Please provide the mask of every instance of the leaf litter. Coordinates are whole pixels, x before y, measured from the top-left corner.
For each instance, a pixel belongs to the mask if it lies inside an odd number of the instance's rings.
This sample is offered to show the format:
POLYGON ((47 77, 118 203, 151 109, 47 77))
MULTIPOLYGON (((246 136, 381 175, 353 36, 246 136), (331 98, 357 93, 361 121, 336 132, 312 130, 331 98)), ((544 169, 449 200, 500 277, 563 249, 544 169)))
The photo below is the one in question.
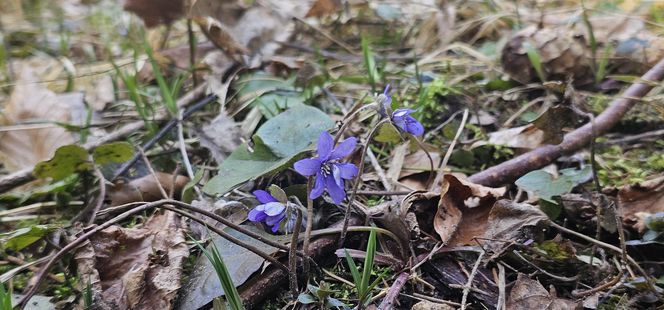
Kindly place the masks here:
POLYGON ((3 35, 0 46, 1 109, 0 188, 10 190, 0 195, 0 270, 17 303, 71 308, 136 309, 192 309, 216 307, 236 297, 249 308, 378 307, 382 309, 497 308, 517 309, 650 308, 662 306, 662 274, 657 255, 664 243, 661 174, 664 164, 660 131, 664 109, 650 89, 663 78, 660 4, 633 0, 618 6, 605 1, 568 2, 564 9, 522 1, 482 3, 351 1, 166 1, 144 0, 79 2, 63 0, 47 5, 2 3, 3 35), (369 297, 354 292, 368 283, 352 283, 357 276, 338 259, 346 253, 359 262, 373 256, 366 278, 377 283, 369 297), (196 241, 216 245, 229 273, 226 278, 217 278, 218 267, 192 245, 196 241), (366 252, 366 233, 373 230, 380 240, 374 254, 366 252), (239 296, 227 296, 219 281, 229 281, 238 288, 239 296), (262 197, 261 189, 285 189, 262 197), (40 181, 28 187, 17 187, 34 178, 40 181))

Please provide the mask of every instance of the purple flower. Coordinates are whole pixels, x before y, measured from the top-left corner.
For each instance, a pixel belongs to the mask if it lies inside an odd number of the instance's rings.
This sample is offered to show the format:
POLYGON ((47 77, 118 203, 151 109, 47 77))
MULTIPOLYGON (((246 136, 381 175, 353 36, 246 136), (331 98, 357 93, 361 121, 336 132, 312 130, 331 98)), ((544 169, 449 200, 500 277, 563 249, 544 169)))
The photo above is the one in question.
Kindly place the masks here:
POLYGON ((422 124, 416 119, 409 115, 415 110, 409 109, 396 109, 392 114, 391 119, 394 125, 404 132, 410 133, 415 136, 420 136, 424 133, 424 129, 422 124))
POLYGON ((333 137, 325 131, 320 134, 318 142, 317 149, 318 157, 304 159, 297 161, 294 165, 295 170, 303 176, 315 176, 315 183, 310 194, 310 198, 313 199, 319 198, 326 189, 335 204, 339 205, 344 199, 346 195, 344 187, 344 180, 350 180, 358 174, 358 169, 354 164, 340 162, 341 159, 351 154, 357 143, 356 138, 352 137, 342 141, 335 149, 333 137))
POLYGON ((262 204, 258 205, 248 213, 248 219, 253 222, 263 222, 269 226, 270 226, 273 233, 277 232, 281 223, 286 216, 286 205, 276 199, 269 193, 263 190, 259 190, 252 192, 262 204))

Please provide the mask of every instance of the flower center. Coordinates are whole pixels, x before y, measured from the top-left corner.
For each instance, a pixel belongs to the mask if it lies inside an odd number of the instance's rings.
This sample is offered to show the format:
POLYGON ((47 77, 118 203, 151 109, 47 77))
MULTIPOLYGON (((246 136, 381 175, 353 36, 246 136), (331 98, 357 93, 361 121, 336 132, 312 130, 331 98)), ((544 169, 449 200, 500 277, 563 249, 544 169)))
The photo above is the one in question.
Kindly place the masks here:
POLYGON ((326 177, 332 174, 332 163, 330 162, 325 162, 325 163, 321 165, 321 173, 322 173, 324 177, 326 177))

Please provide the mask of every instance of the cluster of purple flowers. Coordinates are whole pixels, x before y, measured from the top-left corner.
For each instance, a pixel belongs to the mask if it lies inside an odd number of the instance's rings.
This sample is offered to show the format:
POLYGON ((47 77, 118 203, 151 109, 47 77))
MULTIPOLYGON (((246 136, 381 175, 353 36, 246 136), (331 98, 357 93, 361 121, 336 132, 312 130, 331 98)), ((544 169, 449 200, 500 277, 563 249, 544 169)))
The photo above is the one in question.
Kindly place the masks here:
MULTIPOLYGON (((326 191, 335 204, 340 205, 346 197, 345 181, 353 179, 359 173, 358 168, 352 163, 341 161, 353 152, 357 144, 357 139, 353 137, 346 139, 335 146, 334 139, 327 131, 322 131, 319 137, 317 145, 317 156, 300 160, 294 163, 294 169, 300 174, 306 177, 315 177, 314 185, 309 194, 309 199, 315 199, 319 197, 326 191)), ((288 201, 279 201, 268 192, 258 189, 254 194, 261 204, 257 206, 249 212, 248 219, 253 222, 262 222, 271 227, 272 232, 276 233, 282 225, 283 220, 289 217, 283 229, 287 232, 293 231, 295 217, 286 215, 288 208, 288 201)), ((389 115, 391 121, 400 131, 420 137, 424 132, 423 125, 410 115, 415 110, 409 109, 397 109, 389 115)), ((380 102, 380 113, 386 117, 388 116, 386 111, 390 111, 391 98, 388 93, 390 88, 388 84, 383 94, 384 98, 380 102)))

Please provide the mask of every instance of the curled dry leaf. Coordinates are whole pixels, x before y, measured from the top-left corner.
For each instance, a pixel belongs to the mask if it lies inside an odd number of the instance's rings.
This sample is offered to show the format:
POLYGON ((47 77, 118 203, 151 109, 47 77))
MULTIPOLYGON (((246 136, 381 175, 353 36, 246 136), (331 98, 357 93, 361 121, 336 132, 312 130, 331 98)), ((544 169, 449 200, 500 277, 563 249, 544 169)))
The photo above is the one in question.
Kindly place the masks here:
POLYGON ((467 244, 471 243, 473 238, 483 236, 487 228, 487 222, 490 210, 496 200, 504 195, 506 189, 486 187, 472 183, 452 175, 445 175, 440 194, 429 192, 414 192, 405 198, 401 206, 401 214, 404 214, 404 220, 412 233, 411 240, 421 235, 428 235, 437 234, 443 242, 450 246, 467 244))
POLYGON ((483 236, 488 227, 487 220, 492 207, 496 200, 505 194, 507 188, 491 188, 472 183, 463 179, 458 178, 452 175, 445 175, 443 183, 443 188, 447 187, 447 191, 443 193, 438 206, 438 211, 434 220, 434 227, 443 242, 448 242, 450 246, 470 244, 473 242, 473 238, 483 236), (453 225, 441 225, 451 223, 456 222, 456 227, 453 225), (461 213, 461 217, 456 217, 457 211, 461 213), (447 220, 446 217, 451 215, 451 220, 447 220))
POLYGON ((528 277, 520 273, 510 293, 507 303, 507 309, 522 310, 552 310, 575 309, 582 309, 580 304, 571 300, 559 298, 547 291, 538 281, 527 278, 528 277))
POLYGON ((249 52, 247 48, 238 42, 233 36, 228 28, 213 18, 209 17, 194 17, 194 21, 198 24, 205 35, 216 47, 226 52, 228 56, 233 56, 239 54, 248 54, 249 52))
POLYGON ((636 228, 641 231, 645 230, 645 225, 644 220, 648 215, 660 212, 664 212, 664 175, 644 182, 625 186, 618 191, 618 201, 622 204, 623 218, 626 224, 636 228))
POLYGON ((172 188, 176 197, 181 194, 183 188, 189 180, 187 177, 178 175, 175 179, 175 182, 172 174, 160 172, 156 172, 157 179, 151 174, 126 182, 125 180, 117 179, 115 186, 110 188, 108 192, 108 196, 111 201, 111 207, 133 202, 148 201, 155 201, 164 198, 159 187, 163 187, 167 194, 171 192, 172 188))
POLYGON ((320 18, 323 17, 328 16, 336 12, 342 8, 341 0, 316 0, 304 17, 316 17, 320 18))
POLYGON ((70 123, 71 119, 71 108, 73 104, 83 104, 83 94, 73 95, 68 94, 57 95, 37 82, 37 78, 30 68, 24 68, 20 73, 15 87, 9 99, 3 106, 4 110, 0 117, 0 125, 6 126, 13 125, 26 125, 39 122, 44 127, 36 129, 26 129, 20 128, 0 132, 0 157, 6 169, 13 172, 26 168, 32 167, 39 162, 48 159, 53 156, 58 147, 74 143, 72 135, 65 129, 56 125, 55 122, 70 123))
POLYGON ((104 303, 111 305, 115 309, 172 309, 172 302, 179 288, 182 276, 182 266, 189 253, 185 240, 185 229, 182 221, 174 212, 157 212, 144 223, 131 228, 124 228, 120 226, 112 226, 93 236, 90 240, 93 251, 87 244, 79 248, 75 256, 80 269, 86 272, 83 276, 91 276, 94 280, 94 275, 97 271, 102 290, 101 294, 104 303), (94 269, 89 265, 94 264, 94 269))

